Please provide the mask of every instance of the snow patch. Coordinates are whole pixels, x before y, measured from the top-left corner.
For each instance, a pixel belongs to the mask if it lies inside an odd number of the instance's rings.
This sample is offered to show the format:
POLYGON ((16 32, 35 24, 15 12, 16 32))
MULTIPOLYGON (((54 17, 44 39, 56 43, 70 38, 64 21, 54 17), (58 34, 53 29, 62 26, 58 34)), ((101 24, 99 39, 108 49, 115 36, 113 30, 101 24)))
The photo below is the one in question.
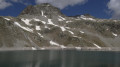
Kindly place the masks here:
POLYGON ((31 29, 27 27, 21 26, 18 22, 14 22, 14 24, 18 26, 27 31, 32 32, 33 32, 33 29, 31 29))
POLYGON ((74 19, 77 20, 82 20, 80 18, 78 19, 74 19))
POLYGON ((34 21, 41 21, 38 19, 34 18, 34 21))
POLYGON ((64 49, 65 48, 67 48, 63 45, 60 45, 60 47, 64 49))
POLYGON ((78 50, 81 50, 81 47, 74 47, 78 50))
POLYGON ((46 18, 48 17, 44 15, 45 19, 46 18))
POLYGON ((108 28, 105 30, 110 30, 108 28))
POLYGON ((92 44, 97 47, 99 49, 101 49, 101 47, 94 43, 92 44))
POLYGON ((48 19, 48 24, 50 24, 58 27, 58 25, 54 24, 51 19, 48 19))
POLYGON ((43 17, 44 15, 43 11, 42 10, 41 13, 43 17))
POLYGON ((34 47, 32 47, 32 50, 38 50, 34 47))
POLYGON ((49 27, 45 25, 45 29, 46 28, 50 30, 50 28, 49 27))
POLYGON ((119 36, 117 34, 113 33, 111 33, 115 36, 119 36))
POLYGON ((117 22, 117 20, 112 20, 115 22, 117 22))
POLYGON ((64 21, 62 19, 58 18, 58 21, 64 21))
POLYGON ((4 18, 4 19, 9 21, 11 19, 7 18, 4 18))
POLYGON ((96 21, 96 20, 92 18, 88 18, 83 15, 82 14, 80 18, 84 20, 87 20, 96 21))
POLYGON ((44 36, 41 35, 43 34, 38 33, 39 36, 43 38, 44 36))
POLYGON ((58 16, 63 20, 67 20, 61 16, 58 16))
POLYGON ((82 37, 77 36, 73 36, 73 37, 80 38, 81 40, 82 37))
POLYGON ((59 46, 59 44, 53 41, 50 41, 51 46, 52 45, 59 46))
POLYGON ((62 31, 66 31, 67 30, 63 27, 60 27, 62 31))
POLYGON ((31 26, 33 24, 28 23, 32 20, 26 19, 21 19, 26 25, 31 26))
POLYGON ((34 21, 40 21, 44 24, 46 24, 46 22, 39 19, 34 18, 34 21))
POLYGON ((45 48, 41 48, 41 50, 45 50, 45 48))
POLYGON ((48 19, 48 24, 54 25, 51 19, 48 19))
POLYGON ((40 26, 36 26, 36 30, 41 30, 40 26))
POLYGON ((46 24, 46 22, 39 19, 34 18, 35 21, 40 21, 44 24, 46 24))
POLYGON ((48 17, 44 15, 44 11, 41 11, 41 15, 45 17, 46 18, 48 17))
POLYGON ((94 20, 96 19, 90 18, 86 18, 86 20, 96 21, 94 20))
POLYGON ((57 43, 53 41, 50 41, 50 44, 53 45, 58 46, 64 49, 65 48, 67 48, 63 45, 60 45, 57 43))
POLYGON ((44 24, 46 24, 46 22, 44 21, 40 21, 44 24))
POLYGON ((69 27, 64 27, 67 29, 72 29, 69 27))
POLYGON ((83 34, 85 32, 81 31, 79 32, 83 34))
POLYGON ((71 31, 67 31, 70 32, 71 34, 75 34, 71 31))
POLYGON ((66 21, 66 23, 73 22, 71 21, 66 21))

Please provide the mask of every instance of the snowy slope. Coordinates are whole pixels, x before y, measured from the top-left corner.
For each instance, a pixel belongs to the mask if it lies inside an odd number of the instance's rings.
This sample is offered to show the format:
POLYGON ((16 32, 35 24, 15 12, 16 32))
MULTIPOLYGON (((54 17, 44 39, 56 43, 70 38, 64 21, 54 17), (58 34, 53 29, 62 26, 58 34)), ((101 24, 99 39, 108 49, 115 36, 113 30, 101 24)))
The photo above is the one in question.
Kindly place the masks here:
POLYGON ((0 47, 3 48, 8 48, 12 47, 16 48, 25 47, 30 47, 34 50, 42 48, 43 50, 45 46, 46 47, 56 47, 61 48, 74 47, 77 49, 81 49, 81 47, 94 47, 98 49, 100 49, 103 47, 120 47, 120 22, 119 20, 115 20, 99 19, 83 15, 76 17, 68 17, 62 14, 59 9, 49 4, 40 4, 42 5, 29 6, 17 17, 0 17, 0 47))

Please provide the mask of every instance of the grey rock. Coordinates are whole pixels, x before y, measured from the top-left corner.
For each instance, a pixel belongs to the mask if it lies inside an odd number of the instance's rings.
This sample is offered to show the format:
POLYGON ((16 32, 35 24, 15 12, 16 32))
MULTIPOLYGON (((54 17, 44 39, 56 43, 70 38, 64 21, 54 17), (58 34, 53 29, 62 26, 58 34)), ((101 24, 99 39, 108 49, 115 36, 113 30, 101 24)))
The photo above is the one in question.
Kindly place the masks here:
POLYGON ((15 17, 5 17, 1 16, 0 19, 0 47, 3 48, 16 48, 29 47, 33 47, 37 49, 39 49, 42 47, 58 47, 62 48, 69 47, 95 47, 99 49, 100 49, 103 47, 120 47, 120 20, 99 19, 88 14, 80 16, 74 17, 69 17, 62 14, 59 9, 47 3, 44 4, 32 6, 33 5, 29 6, 23 10, 19 16, 15 17))

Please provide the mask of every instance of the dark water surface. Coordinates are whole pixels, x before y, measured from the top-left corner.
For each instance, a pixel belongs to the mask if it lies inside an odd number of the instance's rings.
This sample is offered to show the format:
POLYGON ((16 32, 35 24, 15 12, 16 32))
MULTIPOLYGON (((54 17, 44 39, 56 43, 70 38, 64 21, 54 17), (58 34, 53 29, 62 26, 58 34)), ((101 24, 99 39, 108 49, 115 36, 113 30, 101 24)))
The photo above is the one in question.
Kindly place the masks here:
POLYGON ((108 52, 106 51, 107 52, 100 51, 102 52, 98 51, 85 51, 69 50, 42 50, 44 51, 40 50, 34 51, 26 50, 28 51, 1 51, 0 54, 0 67, 120 67, 120 52, 108 52))

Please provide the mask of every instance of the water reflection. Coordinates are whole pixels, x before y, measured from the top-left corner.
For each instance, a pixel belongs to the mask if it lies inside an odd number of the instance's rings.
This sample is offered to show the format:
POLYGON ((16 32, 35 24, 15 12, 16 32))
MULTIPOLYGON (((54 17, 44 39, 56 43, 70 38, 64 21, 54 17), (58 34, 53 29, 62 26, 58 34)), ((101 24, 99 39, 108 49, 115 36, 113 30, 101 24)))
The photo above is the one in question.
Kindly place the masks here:
POLYGON ((107 52, 91 51, 84 51, 68 50, 43 50, 45 51, 40 50, 38 51, 4 51, 0 52, 0 67, 120 67, 120 52, 107 52))

